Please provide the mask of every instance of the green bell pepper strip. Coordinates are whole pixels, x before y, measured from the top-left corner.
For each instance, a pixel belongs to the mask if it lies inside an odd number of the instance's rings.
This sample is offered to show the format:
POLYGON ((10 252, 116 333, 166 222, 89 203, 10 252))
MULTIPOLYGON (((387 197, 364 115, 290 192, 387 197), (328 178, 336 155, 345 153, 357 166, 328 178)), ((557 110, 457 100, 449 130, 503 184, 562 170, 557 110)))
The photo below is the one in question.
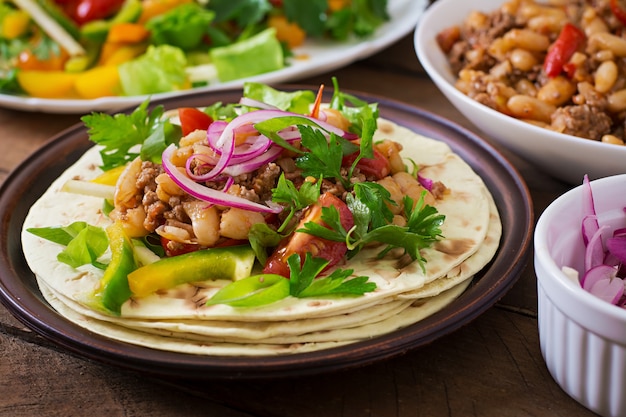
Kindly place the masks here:
POLYGON ((157 291, 172 288, 180 284, 219 279, 238 280, 249 276, 255 261, 255 255, 250 246, 243 245, 241 246, 223 247, 200 250, 172 257, 163 258, 155 262, 141 267, 128 274, 128 284, 134 296, 139 297, 147 296, 157 291))
POLYGON ((224 304, 237 307, 252 307, 264 305, 272 303, 287 297, 290 293, 290 287, 289 280, 281 275, 275 274, 260 274, 243 279, 232 283, 218 291, 207 303, 207 305, 224 304))
POLYGON ((95 295, 105 309, 115 314, 120 314, 122 304, 128 300, 132 294, 128 282, 127 276, 138 267, 131 240, 125 233, 121 223, 116 222, 106 228, 111 254, 111 260, 104 272, 104 274, 100 281, 100 286, 95 295))

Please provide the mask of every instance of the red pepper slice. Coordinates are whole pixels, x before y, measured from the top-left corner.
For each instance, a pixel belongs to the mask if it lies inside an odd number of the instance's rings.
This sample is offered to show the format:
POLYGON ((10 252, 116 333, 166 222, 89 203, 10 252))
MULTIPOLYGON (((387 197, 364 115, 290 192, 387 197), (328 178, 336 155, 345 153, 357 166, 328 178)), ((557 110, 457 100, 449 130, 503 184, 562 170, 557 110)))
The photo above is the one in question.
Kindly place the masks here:
POLYGON ((619 1, 620 0, 610 0, 610 7, 613 14, 614 14, 616 18, 622 22, 622 24, 626 25, 626 11, 621 5, 619 1))
POLYGON ((559 36, 547 53, 544 63, 544 70, 548 77, 556 77, 563 71, 564 67, 578 48, 584 44, 586 36, 583 31, 571 23, 567 23, 562 29, 559 36))

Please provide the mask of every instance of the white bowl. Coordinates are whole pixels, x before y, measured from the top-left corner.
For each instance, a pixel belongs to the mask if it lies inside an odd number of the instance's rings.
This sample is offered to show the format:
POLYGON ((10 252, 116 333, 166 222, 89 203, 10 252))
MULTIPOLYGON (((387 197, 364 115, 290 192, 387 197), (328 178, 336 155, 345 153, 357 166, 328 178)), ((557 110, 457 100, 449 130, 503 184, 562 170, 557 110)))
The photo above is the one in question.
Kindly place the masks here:
POLYGON ((423 67, 433 81, 453 105, 474 124, 497 143, 507 148, 549 174, 571 184, 579 184, 586 173, 592 179, 626 173, 626 146, 613 145, 562 134, 529 124, 498 112, 473 100, 454 87, 456 76, 452 73, 445 56, 438 46, 435 37, 440 31, 453 25, 462 23, 471 11, 491 12, 506 2, 503 0, 437 0, 425 12, 416 28, 414 39, 416 53, 423 67))
MULTIPOLYGON (((534 262, 537 278, 538 300, 538 319, 540 347, 550 373, 563 390, 576 400, 591 410, 603 416, 626 416, 626 396, 623 391, 626 384, 626 310, 600 299, 584 290, 561 271, 562 266, 570 266, 581 271, 584 248, 581 232, 583 186, 578 186, 555 200, 542 214, 538 220, 534 237, 534 262)), ((592 181, 591 186, 600 224, 608 224, 612 228, 623 227, 626 223, 626 215, 623 210, 626 205, 626 175, 618 175, 592 181)))

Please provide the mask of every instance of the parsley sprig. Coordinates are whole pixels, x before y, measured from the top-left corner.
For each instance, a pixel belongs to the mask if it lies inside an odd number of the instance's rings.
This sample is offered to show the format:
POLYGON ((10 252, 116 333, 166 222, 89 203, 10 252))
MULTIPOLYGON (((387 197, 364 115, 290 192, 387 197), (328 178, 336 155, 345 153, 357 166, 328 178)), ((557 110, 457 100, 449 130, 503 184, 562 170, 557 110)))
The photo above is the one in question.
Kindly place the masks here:
POLYGON ((445 220, 445 216, 439 213, 435 207, 425 204, 424 197, 427 191, 424 191, 417 202, 406 195, 403 200, 404 212, 407 222, 404 226, 389 223, 393 216, 389 210, 382 202, 390 200, 388 193, 383 187, 374 183, 360 183, 358 192, 348 198, 347 204, 353 214, 355 224, 353 228, 348 231, 342 226, 338 210, 332 206, 322 208, 321 218, 328 228, 314 222, 308 222, 298 231, 308 233, 318 237, 333 241, 345 241, 349 250, 347 257, 351 258, 367 244, 375 242, 385 244, 385 248, 378 254, 380 258, 393 248, 403 248, 410 257, 418 262, 422 270, 425 270, 426 259, 421 255, 421 250, 430 246, 442 236, 441 226, 445 220))
POLYGON ((149 160, 160 164, 162 151, 169 145, 178 141, 181 136, 180 127, 163 118, 164 107, 159 105, 150 111, 148 108, 149 100, 142 102, 131 114, 120 113, 113 115, 95 112, 84 116, 81 119, 87 127, 90 140, 104 147, 100 152, 103 160, 102 170, 106 171, 129 162, 141 155, 142 160, 149 160), (139 146, 139 150, 134 149, 139 146))

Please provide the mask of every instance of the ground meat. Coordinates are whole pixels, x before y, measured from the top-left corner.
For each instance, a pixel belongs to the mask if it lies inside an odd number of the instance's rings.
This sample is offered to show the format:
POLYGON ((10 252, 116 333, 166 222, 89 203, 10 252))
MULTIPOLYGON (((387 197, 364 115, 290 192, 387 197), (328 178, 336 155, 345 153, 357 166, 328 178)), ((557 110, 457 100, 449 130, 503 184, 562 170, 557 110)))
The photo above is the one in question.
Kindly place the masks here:
POLYGON ((435 199, 439 199, 443 198, 444 195, 447 189, 447 188, 443 183, 439 181, 438 181, 433 182, 433 183, 430 191, 433 196, 435 199))
POLYGON ((563 133, 595 140, 600 140, 603 135, 610 133, 611 129, 612 121, 610 116, 597 107, 585 104, 577 106, 568 106, 559 108, 552 116, 551 128, 563 133))
POLYGON ((141 172, 137 179, 137 187, 143 189, 147 191, 152 191, 156 190, 157 186, 155 179, 160 174, 164 172, 161 166, 153 163, 149 161, 143 161, 141 167, 141 172))
POLYGON ((272 199, 272 189, 276 187, 277 180, 281 172, 280 167, 274 163, 269 163, 260 168, 257 172, 257 174, 253 180, 252 184, 252 188, 261 201, 267 201, 272 199))
POLYGON ((144 226, 148 231, 153 232, 162 223, 163 215, 169 209, 169 205, 159 199, 155 191, 149 191, 145 193, 142 201, 146 215, 146 219, 144 221, 144 226))

